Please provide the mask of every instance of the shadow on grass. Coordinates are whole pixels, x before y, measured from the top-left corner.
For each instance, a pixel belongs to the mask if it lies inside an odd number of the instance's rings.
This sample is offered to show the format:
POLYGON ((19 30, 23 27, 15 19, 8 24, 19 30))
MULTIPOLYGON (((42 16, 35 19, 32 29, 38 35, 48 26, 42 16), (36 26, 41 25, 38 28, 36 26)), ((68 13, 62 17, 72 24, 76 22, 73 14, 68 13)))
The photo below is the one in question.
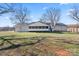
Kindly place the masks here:
POLYGON ((59 31, 47 32, 48 31, 44 32, 46 31, 42 32, 44 31, 39 32, 41 31, 35 33, 52 33, 63 34, 63 32, 59 31))
POLYGON ((26 43, 14 44, 10 45, 12 46, 5 47, 0 49, 0 51, 5 50, 18 48, 22 46, 34 45, 41 42, 43 40, 37 40, 36 42, 30 43, 26 43))
POLYGON ((43 31, 45 32, 41 31, 43 32, 41 32, 40 31, 35 33, 50 33, 61 34, 79 34, 79 32, 67 32, 59 31, 47 32, 43 31))

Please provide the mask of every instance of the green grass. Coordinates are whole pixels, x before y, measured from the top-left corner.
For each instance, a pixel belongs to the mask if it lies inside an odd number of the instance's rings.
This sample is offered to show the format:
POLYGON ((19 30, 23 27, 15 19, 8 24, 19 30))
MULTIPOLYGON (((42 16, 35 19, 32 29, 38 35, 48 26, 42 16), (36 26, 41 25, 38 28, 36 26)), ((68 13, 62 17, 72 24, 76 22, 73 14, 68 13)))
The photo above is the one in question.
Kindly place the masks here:
POLYGON ((1 36, 14 35, 18 37, 18 36, 21 37, 27 37, 40 36, 55 36, 60 37, 58 36, 62 37, 60 36, 64 37, 62 36, 67 37, 76 37, 74 36, 78 37, 79 35, 79 34, 72 33, 66 32, 61 33, 63 34, 57 33, 50 32, 52 33, 48 32, 44 32, 46 33, 42 32, 41 33, 39 32, 0 32, 0 36, 1 36))
MULTIPOLYGON (((34 55, 32 54, 37 55, 55 55, 53 51, 53 54, 52 52, 48 50, 43 50, 43 48, 46 49, 47 46, 46 47, 42 47, 41 50, 39 47, 43 46, 42 45, 42 43, 49 46, 50 46, 55 49, 54 47, 59 47, 58 50, 60 47, 67 50, 71 52, 72 54, 72 55, 76 56, 74 55, 79 55, 79 45, 74 43, 78 43, 79 41, 79 34, 66 32, 58 33, 53 32, 55 33, 52 32, 51 33, 49 32, 44 32, 46 33, 42 32, 41 33, 39 32, 0 32, 0 37, 5 36, 3 37, 7 39, 10 38, 14 39, 17 38, 24 38, 38 37, 46 37, 46 39, 40 43, 35 45, 29 45, 31 46, 28 45, 26 46, 13 49, 12 50, 10 49, 4 51, 0 51, 0 56, 1 55, 2 55, 1 53, 3 53, 3 55, 17 55, 21 54, 19 55, 34 55), (14 36, 12 37, 5 37, 7 36, 14 36), (69 41, 69 43, 66 42, 69 41), (38 47, 40 49, 37 49, 38 47), (6 53, 10 52, 9 53, 9 54, 6 53), (6 52, 7 51, 9 52, 6 52)), ((34 38, 31 39, 27 39, 17 40, 17 39, 15 40, 11 40, 11 42, 16 44, 19 43, 28 43, 26 44, 36 42, 38 38, 36 38, 34 41, 34 38)), ((11 45, 9 44, 6 42, 5 41, 4 47, 7 45, 11 45)), ((0 39, 0 44, 2 42, 0 39)))

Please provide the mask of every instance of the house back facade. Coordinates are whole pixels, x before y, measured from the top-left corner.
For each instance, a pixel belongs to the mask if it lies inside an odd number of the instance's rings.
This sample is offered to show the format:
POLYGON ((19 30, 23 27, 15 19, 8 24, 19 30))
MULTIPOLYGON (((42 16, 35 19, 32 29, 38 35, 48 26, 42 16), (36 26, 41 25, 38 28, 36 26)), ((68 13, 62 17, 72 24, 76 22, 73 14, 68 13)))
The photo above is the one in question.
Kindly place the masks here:
MULTIPOLYGON (((46 23, 38 21, 39 22, 34 22, 27 24, 16 24, 15 27, 15 31, 18 32, 25 32, 38 31, 42 31, 45 32, 43 31, 50 32, 51 30, 50 31, 51 26, 50 28, 50 23, 46 23)), ((53 31, 67 31, 67 26, 65 24, 61 23, 57 23, 54 29, 53 27, 52 30, 53 31)))

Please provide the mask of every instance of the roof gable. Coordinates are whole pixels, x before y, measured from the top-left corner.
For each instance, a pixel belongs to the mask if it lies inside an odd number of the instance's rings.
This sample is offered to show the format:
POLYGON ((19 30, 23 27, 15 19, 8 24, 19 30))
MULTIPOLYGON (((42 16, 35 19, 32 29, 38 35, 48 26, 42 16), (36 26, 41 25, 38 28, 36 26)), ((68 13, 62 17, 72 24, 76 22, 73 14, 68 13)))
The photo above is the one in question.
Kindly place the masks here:
POLYGON ((30 26, 50 26, 47 24, 39 21, 37 22, 33 22, 28 25, 30 26))

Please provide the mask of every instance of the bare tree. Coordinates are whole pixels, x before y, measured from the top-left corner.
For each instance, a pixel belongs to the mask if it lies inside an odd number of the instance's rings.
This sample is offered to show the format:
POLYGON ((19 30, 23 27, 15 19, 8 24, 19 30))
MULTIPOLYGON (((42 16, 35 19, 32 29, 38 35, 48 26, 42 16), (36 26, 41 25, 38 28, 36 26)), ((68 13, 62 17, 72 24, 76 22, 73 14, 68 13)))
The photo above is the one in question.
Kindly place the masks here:
POLYGON ((68 15, 73 19, 79 22, 79 9, 75 7, 73 9, 69 10, 69 14, 68 15))
POLYGON ((17 23, 22 23, 20 24, 27 23, 30 19, 30 12, 26 7, 20 6, 20 8, 16 9, 15 10, 15 11, 12 17, 10 18, 12 22, 16 24, 17 23))
POLYGON ((10 20, 13 21, 11 22, 15 24, 18 23, 23 23, 21 24, 28 22, 26 21, 30 20, 30 11, 22 4, 0 4, 0 14, 10 13, 8 12, 10 12, 12 16, 11 15, 10 20))
POLYGON ((52 8, 48 8, 50 9, 47 9, 45 14, 43 14, 40 20, 46 22, 44 21, 48 21, 52 24, 50 24, 51 26, 51 32, 53 28, 54 29, 57 23, 60 19, 60 9, 52 8))

